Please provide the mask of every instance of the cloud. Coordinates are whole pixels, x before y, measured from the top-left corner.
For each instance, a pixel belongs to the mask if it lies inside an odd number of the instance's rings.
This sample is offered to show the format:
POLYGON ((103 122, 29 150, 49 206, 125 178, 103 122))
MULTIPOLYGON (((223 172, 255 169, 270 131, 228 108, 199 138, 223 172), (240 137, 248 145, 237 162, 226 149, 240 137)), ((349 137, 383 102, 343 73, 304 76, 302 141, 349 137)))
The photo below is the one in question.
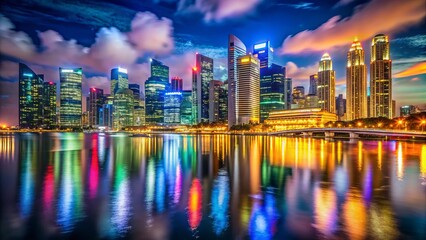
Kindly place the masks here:
POLYGON ((304 67, 301 67, 297 66, 294 62, 288 61, 285 66, 286 68, 286 75, 294 80, 304 81, 308 81, 310 76, 318 72, 318 63, 304 67))
POLYGON ((331 18, 316 29, 312 30, 305 30, 293 36, 288 36, 284 41, 281 48, 278 51, 279 54, 296 54, 304 52, 311 52, 329 50, 335 47, 349 45, 354 36, 357 36, 360 41, 363 41, 372 38, 375 34, 382 33, 390 34, 422 20, 426 14, 424 1, 377 0, 372 0, 361 8, 357 8, 353 15, 347 18, 342 19, 341 16, 335 16, 331 18), (389 17, 390 12, 393 17, 389 17))
POLYGON ((355 0, 340 0, 340 1, 336 3, 333 7, 334 8, 338 8, 349 4, 353 2, 355 0))
POLYGON ((411 47, 418 48, 422 48, 426 47, 426 35, 418 34, 420 35, 416 35, 407 37, 399 38, 392 40, 393 43, 402 43, 411 47))
POLYGON ((314 5, 314 3, 308 2, 300 2, 293 4, 287 3, 277 4, 280 6, 286 6, 291 7, 297 9, 311 10, 318 9, 319 7, 314 5))
POLYGON ((406 77, 419 75, 422 74, 426 74, 426 61, 418 63, 417 63, 413 65, 407 69, 404 70, 395 74, 394 77, 397 78, 402 78, 406 77))

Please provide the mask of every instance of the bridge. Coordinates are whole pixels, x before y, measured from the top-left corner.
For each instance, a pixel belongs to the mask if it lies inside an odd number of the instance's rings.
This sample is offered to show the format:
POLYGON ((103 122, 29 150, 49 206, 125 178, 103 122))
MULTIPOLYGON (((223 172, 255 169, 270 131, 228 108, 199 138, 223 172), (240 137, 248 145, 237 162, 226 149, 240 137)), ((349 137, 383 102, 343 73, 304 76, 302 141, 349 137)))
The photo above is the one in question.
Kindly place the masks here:
POLYGON ((316 133, 323 133, 326 138, 331 138, 335 137, 335 133, 342 134, 347 134, 352 139, 361 137, 359 135, 367 136, 390 137, 401 137, 418 138, 422 138, 426 139, 426 131, 415 131, 397 130, 381 129, 359 128, 308 128, 304 129, 285 130, 274 132, 268 133, 268 135, 276 136, 285 135, 293 135, 312 136, 316 133))

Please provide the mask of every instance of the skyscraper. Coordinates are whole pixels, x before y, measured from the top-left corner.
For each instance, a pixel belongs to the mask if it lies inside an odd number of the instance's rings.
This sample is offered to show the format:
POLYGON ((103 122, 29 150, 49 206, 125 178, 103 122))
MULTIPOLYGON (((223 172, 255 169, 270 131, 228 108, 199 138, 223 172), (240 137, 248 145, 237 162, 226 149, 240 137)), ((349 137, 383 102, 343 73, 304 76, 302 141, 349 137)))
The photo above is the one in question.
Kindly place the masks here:
POLYGON ((246 54, 246 47, 242 41, 233 35, 229 35, 228 42, 228 127, 236 124, 236 81, 238 76, 237 71, 237 58, 246 54))
POLYGON ((132 126, 134 117, 133 115, 134 111, 134 102, 133 93, 130 89, 126 88, 123 88, 118 90, 114 96, 113 104, 114 108, 113 115, 113 128, 116 129, 121 129, 125 127, 132 126))
POLYGON ((283 108, 287 110, 291 109, 292 99, 292 79, 290 78, 285 78, 284 87, 284 94, 285 108, 283 108))
POLYGON ((219 112, 218 121, 223 122, 227 122, 228 120, 228 81, 225 81, 223 85, 220 87, 219 92, 219 112))
POLYGON ((170 82, 171 87, 170 91, 173 92, 181 92, 183 87, 181 86, 183 86, 183 82, 182 78, 178 77, 172 77, 171 80, 171 84, 170 82))
POLYGON ((57 90, 56 83, 52 82, 44 82, 43 85, 43 101, 42 99, 43 105, 43 127, 49 129, 57 127, 56 107, 57 103, 57 90))
POLYGON ((318 98, 319 107, 331 113, 336 113, 335 98, 335 72, 332 67, 332 62, 331 57, 326 52, 322 57, 319 63, 318 80, 317 92, 318 98))
POLYGON ((343 94, 339 94, 337 98, 336 96, 336 112, 339 121, 345 120, 346 106, 346 99, 343 98, 343 94))
POLYGON ((19 128, 40 128, 43 120, 42 96, 43 92, 43 79, 38 75, 33 72, 29 67, 24 64, 20 63, 19 66, 19 128))
POLYGON ((100 118, 102 118, 101 114, 101 110, 104 103, 105 98, 104 97, 103 89, 95 88, 90 88, 89 93, 89 102, 87 106, 88 114, 88 124, 91 126, 95 126, 100 124, 100 118))
POLYGON ((181 124, 189 125, 193 124, 192 104, 192 91, 190 90, 183 90, 182 93, 182 100, 180 112, 181 114, 181 124))
POLYGON ((154 77, 158 77, 161 81, 169 83, 169 67, 165 65, 161 62, 155 59, 151 59, 151 76, 154 77))
POLYGON ((59 68, 60 74, 60 127, 81 127, 82 107, 82 69, 80 68, 68 69, 70 68, 59 68))
POLYGON ((236 120, 237 124, 258 123, 260 119, 260 66, 259 59, 250 54, 242 56, 237 59, 237 68, 238 76, 236 84, 236 120))
POLYGON ((267 42, 262 42, 254 45, 253 48, 253 55, 257 55, 258 58, 260 62, 260 67, 262 73, 262 69, 266 69, 270 67, 271 67, 273 58, 273 50, 271 46, 270 45, 270 41, 265 41, 267 42))
POLYGON ((372 41, 371 51, 370 72, 370 111, 371 117, 383 117, 392 118, 393 115, 392 110, 392 63, 390 57, 390 49, 389 45, 388 36, 382 35, 384 34, 379 34, 374 37, 372 41))
POLYGON ((145 119, 146 123, 164 123, 164 97, 166 92, 169 87, 169 83, 165 82, 158 77, 151 76, 145 82, 145 119))
POLYGON ((260 77, 260 121, 262 122, 269 117, 269 112, 277 110, 285 110, 285 96, 284 92, 285 84, 285 68, 276 64, 272 64, 269 68, 262 69, 260 70, 262 73, 260 77))
POLYGON ((164 107, 164 123, 169 124, 180 124, 181 122, 181 115, 180 115, 182 100, 182 92, 166 92, 165 94, 164 107))
POLYGON ((129 84, 129 88, 133 93, 135 106, 140 106, 141 99, 140 86, 139 84, 129 84))
POLYGON ((213 59, 210 58, 197 53, 196 56, 196 65, 193 69, 193 73, 192 88, 194 111, 194 119, 196 123, 205 122, 209 122, 209 85, 211 80, 213 80, 213 59))
POLYGON ((346 75, 347 87, 346 91, 347 103, 347 115, 346 120, 352 120, 360 118, 367 118, 367 88, 366 71, 366 67, 364 63, 364 51, 361 44, 358 40, 354 40, 349 51, 347 55, 347 66, 346 75))
POLYGON ((120 89, 124 89, 128 88, 128 78, 127 69, 122 68, 118 67, 111 70, 111 94, 113 97, 115 93, 120 89))
POLYGON ((209 86, 209 121, 210 123, 219 121, 219 117, 220 107, 219 108, 221 91, 225 90, 221 87, 223 86, 223 82, 219 80, 211 80, 209 86))
POLYGON ((309 94, 313 95, 317 95, 318 78, 318 74, 312 74, 314 75, 310 75, 310 81, 309 90, 309 94))

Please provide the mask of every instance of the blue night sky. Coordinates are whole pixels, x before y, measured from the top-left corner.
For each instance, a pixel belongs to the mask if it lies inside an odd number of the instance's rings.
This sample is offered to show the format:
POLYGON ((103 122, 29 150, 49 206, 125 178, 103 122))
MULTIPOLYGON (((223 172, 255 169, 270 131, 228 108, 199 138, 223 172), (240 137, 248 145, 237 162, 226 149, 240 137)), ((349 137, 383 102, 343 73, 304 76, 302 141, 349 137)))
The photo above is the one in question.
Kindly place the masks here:
POLYGON ((231 33, 239 37, 250 50, 256 42, 270 40, 275 51, 274 62, 287 67, 287 75, 294 79, 293 86, 302 85, 308 90, 308 76, 317 72, 318 63, 323 53, 328 52, 332 58, 336 77, 337 93, 345 93, 345 74, 346 54, 355 36, 362 42, 366 55, 366 62, 369 63, 371 38, 380 32, 389 35, 391 43, 391 57, 393 61, 393 92, 397 105, 414 104, 426 109, 426 0, 374 0, 366 1, 344 0, 327 1, 231 0, 161 0, 93 1, 30 1, 3 0, 0 13, 0 123, 17 124, 18 120, 18 78, 18 62, 24 62, 39 74, 45 74, 45 80, 57 82, 59 77, 58 67, 84 67, 83 91, 86 96, 89 87, 99 87, 109 92, 109 70, 117 66, 129 68, 129 82, 143 84, 149 75, 149 58, 154 57, 170 66, 171 76, 181 76, 184 80, 184 89, 191 89, 191 67, 195 62, 195 51, 215 59, 215 79, 227 80, 227 36, 231 33))

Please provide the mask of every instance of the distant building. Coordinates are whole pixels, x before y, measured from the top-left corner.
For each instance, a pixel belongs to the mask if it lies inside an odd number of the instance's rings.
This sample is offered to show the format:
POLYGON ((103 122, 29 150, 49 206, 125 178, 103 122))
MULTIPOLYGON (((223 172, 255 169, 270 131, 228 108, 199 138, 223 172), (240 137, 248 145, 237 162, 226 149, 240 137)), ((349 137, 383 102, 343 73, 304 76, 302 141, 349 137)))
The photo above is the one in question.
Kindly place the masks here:
POLYGON ((141 96, 140 89, 140 85, 138 84, 129 84, 129 88, 133 93, 135 104, 135 106, 139 106, 140 104, 141 96))
POLYGON ((284 92, 285 108, 283 109, 291 109, 292 99, 292 79, 290 78, 285 78, 284 87, 284 92))
POLYGON ((282 110, 286 109, 285 94, 285 67, 280 66, 273 63, 269 68, 265 68, 260 70, 262 74, 260 78, 260 121, 262 122, 269 117, 269 112, 277 110, 282 110))
POLYGON ((384 117, 391 118, 393 117, 392 108, 392 62, 390 58, 390 50, 388 38, 389 37, 382 34, 378 34, 373 38, 372 43, 371 50, 370 73, 370 96, 371 96, 369 108, 370 108, 371 117, 384 117))
POLYGON ((89 102, 87 106, 88 112, 88 124, 91 126, 95 126, 100 124, 101 109, 103 105, 105 100, 104 96, 103 89, 95 88, 90 88, 89 93, 89 102))
POLYGON ((193 68, 192 73, 193 78, 192 81, 193 107, 193 112, 196 123, 205 122, 209 122, 209 89, 210 81, 213 80, 213 59, 197 53, 196 56, 196 66, 193 68))
POLYGON ((238 77, 237 68, 237 61, 238 57, 246 55, 246 47, 242 41, 233 35, 229 35, 228 42, 228 105, 228 127, 232 126, 236 124, 236 82, 238 77))
POLYGON ((304 108, 305 102, 305 90, 303 86, 295 86, 297 87, 293 87, 292 96, 292 102, 291 109, 300 108, 304 108))
POLYGON ((133 92, 129 89, 120 89, 115 93, 114 98, 113 107, 114 105, 113 114, 113 128, 116 129, 121 129, 125 127, 132 126, 133 126, 134 112, 134 101, 133 92))
POLYGON ((145 119, 146 123, 158 123, 156 124, 164 123, 164 97, 166 92, 170 85, 157 77, 151 77, 145 82, 145 119))
POLYGON ((336 112, 335 99, 335 72, 332 67, 332 61, 330 56, 326 52, 322 57, 319 63, 318 80, 317 91, 319 107, 329 112, 334 113, 336 112))
POLYGON ((219 95, 223 82, 219 80, 211 80, 209 86, 209 121, 210 123, 219 121, 219 95))
POLYGON ((319 100, 317 95, 313 94, 310 94, 306 95, 305 99, 305 103, 304 108, 318 108, 319 106, 319 100))
POLYGON ((43 108, 43 127, 49 129, 56 128, 57 126, 57 89, 56 83, 52 82, 44 82, 43 85, 43 98, 42 102, 43 108))
POLYGON ((319 108, 307 108, 303 109, 298 109, 275 111, 270 113, 269 118, 264 121, 268 124, 274 126, 276 130, 302 129, 305 128, 318 128, 323 127, 328 122, 337 120, 336 114, 328 112, 319 108))
POLYGON ((343 121, 346 111, 346 99, 343 98, 343 94, 339 94, 337 98, 336 96, 336 113, 339 121, 343 121))
POLYGON ((310 81, 309 90, 309 94, 313 95, 317 95, 318 78, 318 74, 312 74, 314 75, 310 75, 310 81))
POLYGON ((394 100, 392 100, 392 118, 395 118, 396 116, 396 101, 394 100))
POLYGON ((100 124, 102 126, 108 127, 110 129, 114 128, 113 127, 113 114, 114 110, 113 103, 105 103, 102 108, 101 111, 102 115, 101 113, 102 118, 101 119, 100 124))
POLYGON ((158 78, 162 81, 166 83, 169 83, 169 67, 165 65, 161 62, 157 60, 153 59, 151 59, 151 77, 158 78))
POLYGON ((67 69, 69 68, 59 68, 60 74, 60 126, 64 128, 73 127, 81 127, 82 123, 82 68, 67 69))
POLYGON ((134 118, 133 123, 134 121, 134 126, 143 126, 141 125, 145 124, 145 108, 142 106, 134 106, 134 118))
POLYGON ((170 83, 171 87, 170 91, 173 92, 181 92, 183 89, 183 79, 179 77, 172 77, 170 83))
POLYGON ((273 59, 273 49, 271 46, 270 41, 266 41, 254 45, 253 48, 253 55, 257 55, 257 59, 258 57, 260 64, 260 68, 262 72, 262 69, 266 69, 270 67, 271 67, 273 59))
POLYGON ((19 128, 37 128, 41 127, 43 120, 42 93, 43 95, 43 78, 38 75, 32 71, 29 67, 24 64, 20 63, 19 66, 19 128))
POLYGON ((129 84, 128 83, 128 78, 127 69, 122 68, 118 67, 119 68, 113 68, 111 71, 111 95, 114 96, 119 89, 127 89, 129 84))
POLYGON ((180 111, 181 113, 182 96, 182 92, 166 92, 165 94, 164 107, 164 123, 169 124, 180 124, 181 122, 181 116, 180 111))
POLYGON ((260 120, 260 108, 259 104, 260 100, 260 69, 259 60, 251 54, 247 54, 249 55, 242 56, 237 59, 237 68, 238 76, 236 84, 236 120, 237 124, 258 123, 260 120))
POLYGON ((220 87, 219 92, 219 114, 218 121, 223 122, 228 122, 228 81, 225 81, 223 85, 220 87))
POLYGON ((412 105, 405 105, 400 107, 400 117, 407 117, 411 115, 412 114, 420 112, 416 106, 412 105))
POLYGON ((181 124, 190 125, 194 124, 193 116, 192 111, 192 94, 191 90, 183 90, 182 93, 182 100, 180 113, 181 115, 181 124))

